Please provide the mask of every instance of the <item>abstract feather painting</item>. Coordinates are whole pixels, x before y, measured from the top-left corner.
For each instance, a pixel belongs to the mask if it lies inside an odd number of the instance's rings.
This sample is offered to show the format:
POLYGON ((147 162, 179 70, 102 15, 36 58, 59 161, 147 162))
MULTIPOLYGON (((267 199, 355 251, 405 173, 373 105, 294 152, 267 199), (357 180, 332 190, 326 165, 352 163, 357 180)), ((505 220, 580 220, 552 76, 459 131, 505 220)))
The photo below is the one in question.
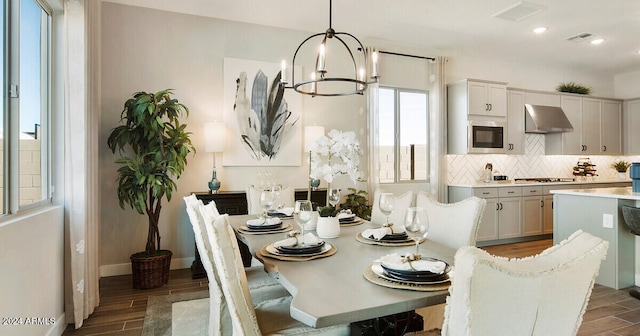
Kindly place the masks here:
POLYGON ((223 155, 223 166, 301 166, 301 145, 302 139, 301 116, 302 96, 290 90, 285 90, 279 84, 281 76, 279 64, 231 58, 224 58, 224 120, 228 130, 226 146, 223 155))

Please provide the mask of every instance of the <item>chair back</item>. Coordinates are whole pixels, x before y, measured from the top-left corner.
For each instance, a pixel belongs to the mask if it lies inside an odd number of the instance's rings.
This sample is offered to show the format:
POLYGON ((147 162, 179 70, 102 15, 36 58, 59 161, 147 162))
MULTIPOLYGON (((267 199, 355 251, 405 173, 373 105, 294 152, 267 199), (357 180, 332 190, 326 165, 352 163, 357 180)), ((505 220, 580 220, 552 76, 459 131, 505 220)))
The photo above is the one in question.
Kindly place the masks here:
MULTIPOLYGON (((409 191, 399 196, 395 196, 395 200, 394 209, 389 217, 389 221, 395 225, 403 226, 404 220, 406 214, 406 210, 413 205, 414 199, 414 191, 409 191)), ((384 224, 386 221, 386 217, 381 211, 379 206, 380 198, 382 191, 378 189, 375 191, 374 196, 371 218, 371 222, 377 224, 384 224)))
POLYGON ((233 335, 239 335, 253 336, 261 335, 250 294, 247 278, 243 267, 242 260, 233 228, 228 224, 228 215, 224 214, 216 218, 211 225, 206 225, 211 243, 214 265, 221 281, 221 286, 228 305, 233 327, 233 335))
POLYGON ((478 197, 471 197, 456 203, 447 204, 438 202, 431 195, 424 192, 418 192, 416 199, 416 206, 425 208, 429 221, 429 230, 427 238, 457 250, 464 246, 475 246, 477 232, 486 203, 486 200, 478 197))
POLYGON ((206 206, 192 194, 183 198, 186 204, 186 210, 192 226, 194 233, 196 245, 204 268, 207 274, 209 281, 209 320, 208 335, 212 336, 217 335, 229 334, 231 332, 230 319, 226 306, 226 302, 219 284, 219 280, 213 268, 211 248, 204 224, 204 219, 201 213, 201 208, 210 208, 212 206, 206 206))
POLYGON ((455 256, 455 272, 445 310, 445 319, 442 335, 450 336, 467 335, 507 335, 511 336, 576 335, 580 326, 601 262, 605 258, 608 247, 608 242, 582 231, 577 231, 564 241, 547 249, 537 256, 520 259, 510 259, 493 256, 482 250, 472 246, 460 248, 455 256))
MULTIPOLYGON (((261 187, 249 186, 246 191, 247 204, 248 214, 260 214, 264 211, 260 203, 260 195, 262 191, 261 187)), ((276 205, 281 204, 287 207, 293 207, 295 203, 295 197, 293 188, 287 186, 281 188, 276 205)))
POLYGON ((622 209, 623 217, 627 226, 629 227, 631 232, 635 235, 640 235, 640 208, 622 205, 622 209))

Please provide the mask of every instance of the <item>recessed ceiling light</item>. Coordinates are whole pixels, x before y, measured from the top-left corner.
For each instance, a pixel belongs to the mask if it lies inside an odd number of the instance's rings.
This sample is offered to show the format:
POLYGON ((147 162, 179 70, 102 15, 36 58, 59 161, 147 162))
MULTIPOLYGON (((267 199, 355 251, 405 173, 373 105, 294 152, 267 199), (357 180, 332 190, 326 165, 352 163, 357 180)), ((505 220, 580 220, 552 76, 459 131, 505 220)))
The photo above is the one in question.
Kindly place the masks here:
POLYGON ((598 45, 604 42, 604 39, 600 38, 599 38, 592 40, 590 43, 594 45, 598 45))
POLYGON ((548 28, 546 27, 538 27, 534 29, 533 28, 533 32, 537 34, 540 34, 546 32, 548 28))

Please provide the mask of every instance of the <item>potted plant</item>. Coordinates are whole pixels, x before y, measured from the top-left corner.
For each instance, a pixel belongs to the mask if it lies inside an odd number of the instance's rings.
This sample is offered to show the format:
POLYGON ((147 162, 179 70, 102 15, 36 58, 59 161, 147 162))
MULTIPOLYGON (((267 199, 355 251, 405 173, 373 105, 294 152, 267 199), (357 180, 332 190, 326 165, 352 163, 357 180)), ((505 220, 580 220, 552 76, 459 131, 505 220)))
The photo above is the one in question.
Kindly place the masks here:
POLYGON ((108 138, 108 145, 114 155, 117 149, 121 157, 114 162, 120 166, 117 172, 117 193, 120 207, 124 209, 126 204, 141 214, 146 214, 148 218, 148 232, 145 250, 131 255, 134 288, 141 289, 160 287, 167 283, 172 252, 167 250, 162 250, 160 246, 161 239, 158 227, 163 197, 170 201, 173 192, 177 187, 174 179, 178 179, 185 168, 188 153, 196 151, 189 138, 191 133, 186 131, 186 124, 182 124, 179 119, 183 115, 188 116, 188 107, 171 97, 173 90, 167 89, 155 93, 137 92, 125 102, 121 117, 122 125, 113 128, 108 138))
POLYGON ((368 193, 364 190, 357 190, 354 188, 349 188, 347 189, 352 192, 346 196, 345 202, 340 205, 340 210, 346 209, 351 210, 352 213, 361 218, 366 220, 370 220, 371 216, 372 208, 368 201, 367 197, 368 193))
POLYGON ((353 182, 362 181, 360 177, 359 163, 360 157, 360 144, 354 132, 343 132, 334 129, 328 132, 328 136, 323 136, 317 139, 311 146, 311 170, 310 177, 313 179, 324 179, 328 184, 326 206, 317 208, 319 215, 317 227, 316 231, 321 238, 335 238, 339 233, 339 223, 336 217, 338 209, 329 203, 329 199, 331 188, 331 184, 336 176, 341 175, 348 175, 353 182))
POLYGON ((628 162, 623 160, 619 160, 621 161, 616 161, 611 164, 611 168, 615 169, 618 173, 618 175, 620 179, 625 179, 626 177, 626 172, 631 165, 632 164, 628 162))

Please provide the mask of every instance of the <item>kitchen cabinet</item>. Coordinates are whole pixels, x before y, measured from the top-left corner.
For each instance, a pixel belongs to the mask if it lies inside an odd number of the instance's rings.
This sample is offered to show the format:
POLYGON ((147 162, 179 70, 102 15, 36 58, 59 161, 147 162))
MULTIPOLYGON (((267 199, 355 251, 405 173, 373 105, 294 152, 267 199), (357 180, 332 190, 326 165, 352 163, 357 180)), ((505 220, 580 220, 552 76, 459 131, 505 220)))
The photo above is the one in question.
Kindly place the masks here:
POLYGON ((521 196, 522 188, 518 187, 513 187, 509 188, 478 188, 473 191, 474 195, 481 198, 485 198, 487 202, 478 230, 477 241, 483 241, 518 237, 522 235, 521 223, 522 205, 522 200, 521 196))
POLYGON ((524 109, 525 99, 525 93, 522 91, 512 90, 508 90, 508 106, 507 111, 508 115, 507 124, 507 154, 520 155, 525 154, 525 138, 524 134, 525 128, 525 113, 524 109))
POLYGON ((621 101, 586 97, 581 97, 573 95, 561 95, 561 106, 574 129, 573 132, 547 134, 545 138, 545 147, 547 155, 567 154, 572 155, 620 155, 622 151, 621 131, 622 127, 621 101))
POLYGON ((447 85, 450 102, 453 100, 460 102, 459 106, 465 108, 465 114, 479 116, 491 116, 507 118, 507 94, 506 83, 473 79, 466 79, 461 81, 447 85))
POLYGON ((625 155, 640 155, 640 134, 639 130, 640 122, 640 99, 633 99, 624 102, 623 123, 623 134, 624 138, 623 145, 623 151, 625 155))
POLYGON ((523 187, 523 198, 522 202, 523 208, 523 229, 522 236, 526 236, 539 235, 543 234, 544 214, 543 186, 532 186, 530 187, 523 187))

